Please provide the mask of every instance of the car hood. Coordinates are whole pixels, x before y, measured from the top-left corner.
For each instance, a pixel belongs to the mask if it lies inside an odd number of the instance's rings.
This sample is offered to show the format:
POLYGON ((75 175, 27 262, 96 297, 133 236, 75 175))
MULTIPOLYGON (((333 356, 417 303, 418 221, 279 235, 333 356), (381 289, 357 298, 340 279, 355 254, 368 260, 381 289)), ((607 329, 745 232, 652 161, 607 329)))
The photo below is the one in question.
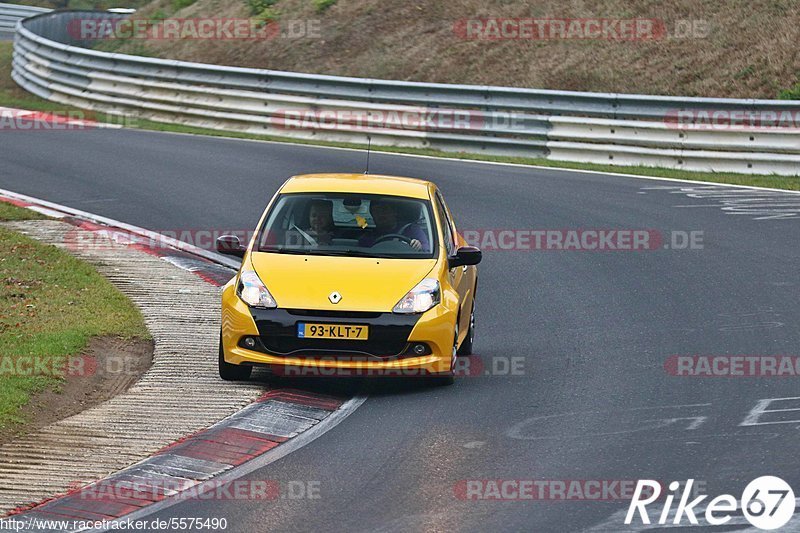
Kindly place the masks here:
POLYGON ((275 299, 280 308, 351 311, 390 312, 400 299, 431 272, 436 264, 436 259, 387 259, 352 257, 332 257, 254 252, 249 257, 254 269, 275 299), (335 291, 341 295, 341 301, 334 305, 329 299, 329 295, 335 291))

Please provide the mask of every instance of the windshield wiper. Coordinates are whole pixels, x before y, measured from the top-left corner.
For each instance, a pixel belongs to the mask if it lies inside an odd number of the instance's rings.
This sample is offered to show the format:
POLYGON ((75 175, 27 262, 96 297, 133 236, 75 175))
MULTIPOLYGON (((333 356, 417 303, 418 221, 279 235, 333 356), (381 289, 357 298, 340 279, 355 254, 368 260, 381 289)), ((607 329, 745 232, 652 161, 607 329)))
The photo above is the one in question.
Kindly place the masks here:
POLYGON ((365 257, 383 259, 399 258, 398 256, 386 254, 378 254, 371 252, 353 249, 335 250, 300 249, 296 248, 275 247, 265 248, 259 248, 259 252, 288 254, 301 255, 324 256, 351 257, 365 257))
POLYGON ((276 247, 263 247, 258 250, 259 252, 272 253, 292 254, 299 255, 309 255, 307 250, 294 248, 276 247))
POLYGON ((359 257, 389 258, 393 256, 372 253, 359 250, 349 249, 344 250, 326 250, 323 252, 314 255, 348 256, 359 257))

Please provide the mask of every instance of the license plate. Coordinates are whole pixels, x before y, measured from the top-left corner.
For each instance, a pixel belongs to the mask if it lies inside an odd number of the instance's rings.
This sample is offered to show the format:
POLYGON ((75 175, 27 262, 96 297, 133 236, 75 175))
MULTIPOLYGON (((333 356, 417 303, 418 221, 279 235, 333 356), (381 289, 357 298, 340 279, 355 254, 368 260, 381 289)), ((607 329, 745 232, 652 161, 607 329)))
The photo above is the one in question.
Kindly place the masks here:
POLYGON ((368 326, 361 325, 323 324, 313 323, 297 323, 297 334, 298 338, 343 339, 352 340, 368 340, 368 326))

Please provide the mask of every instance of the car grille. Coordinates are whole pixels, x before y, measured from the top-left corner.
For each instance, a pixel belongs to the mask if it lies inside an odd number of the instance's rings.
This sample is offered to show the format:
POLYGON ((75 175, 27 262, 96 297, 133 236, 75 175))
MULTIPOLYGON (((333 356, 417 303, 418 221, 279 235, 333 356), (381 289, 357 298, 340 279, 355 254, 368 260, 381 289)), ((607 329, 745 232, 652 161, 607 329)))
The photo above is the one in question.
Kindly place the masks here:
POLYGON ((418 315, 397 315, 390 313, 365 313, 272 309, 252 309, 253 317, 259 332, 262 350, 270 354, 280 356, 305 357, 324 356, 342 357, 365 356, 383 358, 403 356, 409 353, 408 338, 419 317, 418 315), (369 326, 369 340, 353 340, 297 338, 297 322, 315 322, 331 324, 353 324, 369 326))

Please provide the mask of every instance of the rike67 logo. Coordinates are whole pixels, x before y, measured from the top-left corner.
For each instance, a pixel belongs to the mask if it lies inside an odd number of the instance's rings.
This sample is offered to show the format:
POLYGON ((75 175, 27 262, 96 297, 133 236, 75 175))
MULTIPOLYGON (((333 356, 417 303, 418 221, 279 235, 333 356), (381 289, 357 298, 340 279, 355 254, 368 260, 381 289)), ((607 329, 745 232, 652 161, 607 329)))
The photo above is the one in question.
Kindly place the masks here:
MULTIPOLYGON (((728 494, 719 495, 708 502, 705 506, 705 512, 701 514, 702 503, 708 496, 703 494, 690 501, 694 480, 690 479, 685 483, 682 494, 676 494, 681 485, 677 480, 670 483, 657 523, 661 525, 667 524, 672 511, 673 501, 678 497, 679 502, 671 521, 673 525, 679 525, 685 517, 691 525, 698 525, 698 515, 712 526, 723 525, 731 521, 734 515, 739 515, 738 509, 750 525, 762 530, 776 530, 786 525, 792 517, 796 506, 795 496, 791 487, 783 479, 772 476, 762 476, 749 483, 745 488, 739 501, 733 496, 728 494)), ((652 480, 638 480, 624 523, 631 524, 637 511, 642 524, 650 524, 650 517, 646 508, 662 496, 662 488, 659 482, 652 480)))

